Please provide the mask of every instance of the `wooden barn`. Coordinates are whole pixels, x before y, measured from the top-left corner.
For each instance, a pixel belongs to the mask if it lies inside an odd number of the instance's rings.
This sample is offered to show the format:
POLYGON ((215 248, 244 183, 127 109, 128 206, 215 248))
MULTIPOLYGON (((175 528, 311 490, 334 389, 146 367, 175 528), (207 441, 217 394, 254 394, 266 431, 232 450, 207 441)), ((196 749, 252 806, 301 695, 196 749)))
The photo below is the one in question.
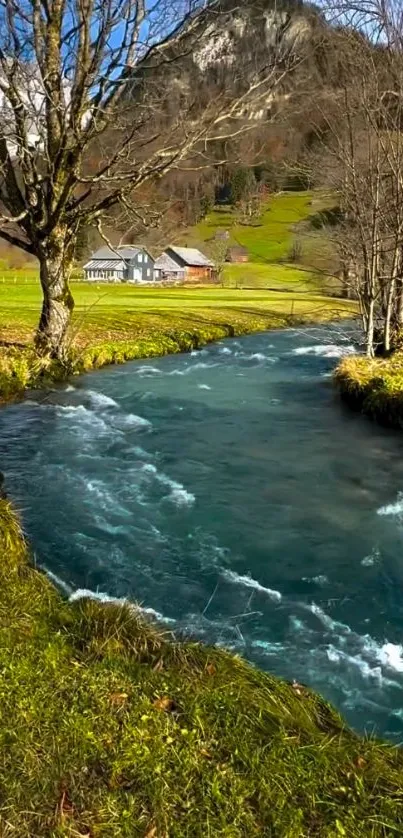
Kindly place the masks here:
POLYGON ((249 254, 247 248, 240 246, 233 246, 228 249, 226 256, 226 261, 233 263, 244 263, 248 262, 249 258, 249 254))
POLYGON ((214 263, 205 256, 202 252, 195 248, 173 246, 169 246, 165 252, 180 268, 185 269, 185 282, 209 282, 213 280, 215 276, 215 268, 214 263))

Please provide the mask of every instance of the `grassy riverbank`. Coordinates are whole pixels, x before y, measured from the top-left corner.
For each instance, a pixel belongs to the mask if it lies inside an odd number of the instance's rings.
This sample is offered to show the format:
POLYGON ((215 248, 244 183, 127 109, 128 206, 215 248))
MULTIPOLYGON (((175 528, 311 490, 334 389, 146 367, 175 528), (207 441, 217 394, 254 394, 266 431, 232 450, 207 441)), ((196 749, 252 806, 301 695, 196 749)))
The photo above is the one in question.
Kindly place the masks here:
POLYGON ((349 357, 342 360, 335 372, 335 380, 342 396, 351 407, 361 411, 378 422, 394 428, 403 428, 403 352, 399 351, 386 359, 368 359, 364 357, 349 357))
POLYGON ((87 371, 105 364, 190 350, 217 339, 300 323, 324 321, 347 316, 355 311, 353 303, 317 294, 234 290, 208 287, 202 288, 140 288, 114 285, 96 286, 74 282, 72 288, 76 304, 70 340, 68 368, 38 360, 32 349, 32 339, 40 308, 39 282, 30 275, 15 277, 7 276, 0 285, 0 398, 7 399, 26 389, 70 373, 87 371))
POLYGON ((14 512, 6 501, 0 501, 0 628, 1 634, 0 655, 0 835, 21 838, 72 838, 78 836, 100 838, 185 838, 276 836, 280 838, 355 838, 398 835, 403 832, 403 751, 358 737, 345 728, 337 713, 320 698, 302 686, 289 684, 259 671, 223 650, 190 643, 178 643, 148 622, 132 607, 83 600, 67 604, 44 575, 32 567, 14 512))

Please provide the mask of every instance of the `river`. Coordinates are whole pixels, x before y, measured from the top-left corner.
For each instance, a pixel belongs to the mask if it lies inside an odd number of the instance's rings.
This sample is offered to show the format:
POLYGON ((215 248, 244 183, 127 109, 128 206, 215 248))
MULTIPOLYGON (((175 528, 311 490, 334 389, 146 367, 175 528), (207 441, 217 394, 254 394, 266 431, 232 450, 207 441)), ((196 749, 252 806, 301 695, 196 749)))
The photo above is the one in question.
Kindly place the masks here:
POLYGON ((71 598, 84 595, 134 599, 169 628, 230 648, 268 671, 313 686, 334 703, 355 729, 371 731, 399 743, 403 735, 403 436, 380 428, 342 406, 332 388, 330 374, 340 355, 354 351, 349 332, 338 326, 271 332, 219 343, 195 353, 111 367, 73 381, 70 385, 0 410, 0 463, 11 495, 23 513, 24 524, 39 563, 71 598))

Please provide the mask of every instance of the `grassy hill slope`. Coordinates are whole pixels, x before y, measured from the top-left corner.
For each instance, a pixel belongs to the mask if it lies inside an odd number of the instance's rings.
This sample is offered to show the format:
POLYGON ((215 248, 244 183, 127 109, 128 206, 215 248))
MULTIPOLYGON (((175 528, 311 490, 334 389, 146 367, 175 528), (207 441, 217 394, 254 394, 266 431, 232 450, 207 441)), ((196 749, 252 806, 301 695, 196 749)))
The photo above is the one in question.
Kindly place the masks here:
POLYGON ((318 214, 334 205, 334 198, 324 193, 306 192, 287 192, 274 195, 264 203, 260 217, 251 220, 249 225, 239 223, 239 215, 235 209, 225 206, 215 208, 201 223, 186 231, 178 238, 178 242, 200 247, 214 257, 217 246, 222 248, 237 244, 248 249, 249 262, 245 264, 227 264, 224 269, 223 280, 226 285, 241 285, 251 287, 267 287, 305 291, 331 284, 322 273, 332 268, 333 259, 330 244, 323 232, 317 230, 310 222, 318 218, 318 214), (227 242, 217 244, 214 240, 217 231, 228 231, 229 237, 227 242))

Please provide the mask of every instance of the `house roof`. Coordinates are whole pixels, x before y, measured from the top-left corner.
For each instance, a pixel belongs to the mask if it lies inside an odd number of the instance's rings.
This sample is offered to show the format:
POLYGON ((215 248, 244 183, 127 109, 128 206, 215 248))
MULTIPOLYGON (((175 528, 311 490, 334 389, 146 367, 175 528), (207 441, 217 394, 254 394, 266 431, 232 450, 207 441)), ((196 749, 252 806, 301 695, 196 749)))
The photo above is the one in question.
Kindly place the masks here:
POLYGON ((189 266, 210 267, 214 267, 213 263, 202 253, 198 249, 194 248, 171 246, 168 248, 189 266))
POLYGON ((185 269, 181 266, 168 254, 164 251, 157 259, 154 264, 155 269, 164 271, 168 272, 185 273, 185 269))
POLYGON ((115 259, 105 259, 95 258, 97 259, 92 259, 84 265, 84 270, 104 270, 109 269, 120 270, 124 270, 126 266, 124 261, 117 258, 115 259))
POLYGON ((140 252, 148 252, 144 247, 133 245, 122 245, 116 247, 116 251, 108 246, 104 246, 100 248, 92 255, 91 259, 104 259, 115 260, 120 259, 129 260, 136 256, 140 252))

